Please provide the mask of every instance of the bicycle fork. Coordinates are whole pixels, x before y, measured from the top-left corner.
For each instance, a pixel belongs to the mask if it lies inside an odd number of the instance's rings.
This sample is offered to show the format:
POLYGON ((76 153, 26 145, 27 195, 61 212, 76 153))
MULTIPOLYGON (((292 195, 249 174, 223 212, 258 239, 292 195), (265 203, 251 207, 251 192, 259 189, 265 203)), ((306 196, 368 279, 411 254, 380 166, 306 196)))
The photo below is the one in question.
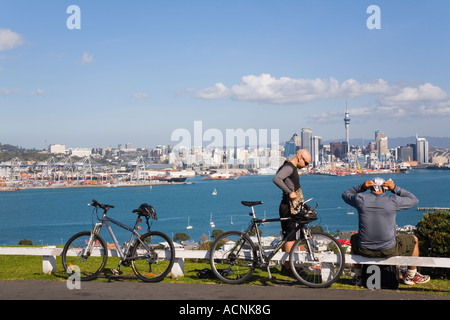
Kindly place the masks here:
POLYGON ((88 241, 87 245, 83 251, 81 255, 83 257, 89 257, 92 251, 93 247, 95 243, 94 240, 95 236, 98 236, 100 232, 102 225, 102 223, 96 223, 92 231, 91 232, 90 237, 88 241))

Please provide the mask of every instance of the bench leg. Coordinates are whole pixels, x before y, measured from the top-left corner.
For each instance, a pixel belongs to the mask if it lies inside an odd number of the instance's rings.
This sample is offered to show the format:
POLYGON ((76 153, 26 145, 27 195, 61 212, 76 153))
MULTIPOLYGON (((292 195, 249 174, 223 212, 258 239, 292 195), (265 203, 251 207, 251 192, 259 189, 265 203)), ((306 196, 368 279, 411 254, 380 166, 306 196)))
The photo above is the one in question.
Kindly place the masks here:
POLYGON ((55 272, 56 266, 56 256, 43 256, 43 273, 46 274, 52 274, 55 272))
POLYGON ((184 276, 184 259, 182 258, 175 258, 172 268, 171 272, 174 277, 180 277, 184 276))

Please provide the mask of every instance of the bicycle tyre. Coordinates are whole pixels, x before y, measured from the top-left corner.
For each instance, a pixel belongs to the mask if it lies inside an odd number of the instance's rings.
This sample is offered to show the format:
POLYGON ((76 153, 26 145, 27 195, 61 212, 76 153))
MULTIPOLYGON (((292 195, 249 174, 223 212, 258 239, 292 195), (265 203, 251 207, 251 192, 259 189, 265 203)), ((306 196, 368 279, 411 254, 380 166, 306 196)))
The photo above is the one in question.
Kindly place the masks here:
POLYGON ((134 273, 139 279, 145 282, 158 282, 163 280, 171 270, 175 259, 175 248, 171 239, 164 233, 156 231, 151 231, 140 236, 140 240, 150 245, 150 251, 147 251, 138 239, 136 240, 131 253, 133 257, 139 257, 131 260, 131 265, 134 273), (163 244, 162 243, 167 242, 167 245, 163 244))
POLYGON ((303 237, 297 240, 294 244, 289 255, 291 270, 296 279, 301 283, 309 287, 316 288, 322 288, 331 286, 336 281, 340 278, 345 266, 345 255, 339 242, 333 237, 326 233, 318 231, 311 231, 311 236, 310 243, 314 252, 315 260, 312 260, 306 241, 303 237), (335 254, 334 258, 331 253, 335 254))
POLYGON ((62 264, 65 272, 70 276, 77 272, 77 266, 80 272, 79 276, 81 281, 88 281, 96 279, 103 270, 107 262, 108 254, 106 243, 99 235, 94 235, 94 249, 96 252, 95 256, 90 253, 86 256, 83 256, 82 253, 91 235, 91 231, 83 231, 72 236, 66 243, 62 252, 62 264))
POLYGON ((215 276, 224 283, 231 284, 239 284, 249 279, 255 270, 257 263, 257 248, 250 238, 244 233, 237 231, 227 231, 229 232, 222 233, 213 243, 210 250, 210 262, 211 268, 215 276), (239 258, 239 256, 246 258, 246 259, 239 258), (233 247, 230 241, 234 243, 233 247))

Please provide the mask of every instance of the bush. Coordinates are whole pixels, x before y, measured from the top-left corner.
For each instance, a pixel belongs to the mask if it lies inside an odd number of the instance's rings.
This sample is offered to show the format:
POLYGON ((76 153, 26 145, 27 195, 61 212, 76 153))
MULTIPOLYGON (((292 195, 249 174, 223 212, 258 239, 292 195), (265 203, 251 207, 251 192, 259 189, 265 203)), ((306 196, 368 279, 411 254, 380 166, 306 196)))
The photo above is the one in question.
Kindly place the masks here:
MULTIPOLYGON (((419 240, 419 252, 420 256, 439 257, 444 257, 448 258, 450 255, 450 212, 444 211, 435 211, 437 212, 426 213, 418 224, 415 233, 419 240)), ((434 277, 444 278, 445 279, 450 279, 450 270, 446 268, 427 268, 427 272, 434 277)))
POLYGON ((19 241, 18 245, 31 246, 33 245, 32 241, 28 239, 23 239, 19 241))

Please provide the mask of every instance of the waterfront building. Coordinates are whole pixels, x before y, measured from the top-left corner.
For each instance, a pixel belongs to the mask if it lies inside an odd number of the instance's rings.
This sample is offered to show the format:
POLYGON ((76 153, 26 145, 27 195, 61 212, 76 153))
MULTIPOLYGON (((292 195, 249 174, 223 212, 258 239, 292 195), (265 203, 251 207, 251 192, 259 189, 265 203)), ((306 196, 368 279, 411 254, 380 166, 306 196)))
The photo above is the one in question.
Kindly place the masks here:
POLYGON ((410 145, 406 146, 400 146, 398 149, 398 154, 397 159, 400 161, 413 161, 414 158, 413 147, 410 145))
POLYGON ((312 153, 311 143, 312 137, 312 132, 311 128, 302 128, 301 133, 301 148, 304 149, 308 150, 309 153, 312 153))
POLYGON ((420 138, 416 136, 416 143, 415 156, 416 154, 415 160, 420 164, 424 164, 428 163, 428 141, 424 138, 420 138))
POLYGON ((313 136, 312 139, 312 151, 311 155, 312 159, 311 161, 314 167, 318 167, 321 160, 322 160, 320 154, 321 156, 322 142, 322 138, 318 136, 313 136))
POLYGON ((61 144, 51 144, 48 149, 49 153, 56 154, 64 154, 66 153, 66 149, 65 145, 61 144))
POLYGON ((301 145, 301 138, 296 134, 294 134, 291 138, 290 140, 285 143, 284 152, 284 157, 289 159, 295 155, 298 149, 300 149, 301 145))

